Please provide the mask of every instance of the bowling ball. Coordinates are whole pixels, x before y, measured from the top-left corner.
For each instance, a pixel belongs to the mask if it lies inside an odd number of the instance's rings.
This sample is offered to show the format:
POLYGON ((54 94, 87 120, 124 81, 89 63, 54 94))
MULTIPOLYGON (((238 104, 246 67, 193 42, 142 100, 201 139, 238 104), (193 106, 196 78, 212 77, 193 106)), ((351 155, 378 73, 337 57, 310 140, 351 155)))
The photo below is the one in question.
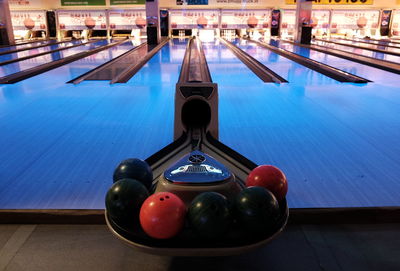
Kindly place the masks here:
POLYGON ((149 165, 145 161, 135 158, 130 158, 132 159, 127 159, 121 162, 114 171, 113 176, 113 181, 115 182, 121 179, 127 178, 131 178, 137 180, 143 184, 147 189, 150 189, 153 181, 152 171, 149 165))
POLYGON ((114 23, 110 23, 110 27, 111 29, 115 29, 116 28, 116 24, 114 23))
POLYGON ((126 225, 130 225, 138 222, 140 209, 143 203, 149 195, 149 194, 145 186, 138 181, 133 179, 122 179, 117 182, 113 184, 106 194, 105 202, 107 213, 116 223, 122 226, 126 225))
POLYGON ((29 18, 26 18, 23 22, 25 27, 30 30, 34 28, 35 27, 35 23, 33 19, 29 18))
POLYGON ((85 26, 90 29, 93 29, 95 27, 96 23, 96 22, 93 18, 89 17, 87 17, 84 21, 85 26))
POLYGON ((188 210, 188 221, 195 232, 202 237, 209 239, 217 239, 223 236, 227 231, 232 222, 231 209, 228 200, 221 194, 214 192, 204 192, 194 198, 188 210))
POLYGON ((256 17, 252 16, 253 17, 248 18, 247 23, 247 25, 251 28, 255 28, 258 24, 258 19, 256 17))
POLYGON ((141 208, 140 213, 140 223, 144 231, 150 236, 157 239, 166 239, 171 238, 178 234, 183 228, 185 220, 186 211, 186 207, 183 201, 179 197, 172 193, 168 192, 158 192, 146 199, 141 208))
POLYGON ((146 21, 145 19, 141 17, 137 17, 135 20, 135 23, 137 27, 141 29, 145 27, 146 25, 146 21))
POLYGON ((272 193, 263 187, 254 187, 256 186, 246 188, 239 193, 235 199, 234 205, 235 211, 235 216, 240 226, 247 230, 249 233, 260 234, 267 232, 275 226, 279 215, 279 205, 276 199, 272 193))
POLYGON ((364 28, 367 24, 368 20, 364 17, 361 17, 357 19, 357 26, 360 28, 364 28))
POLYGON ((280 201, 284 199, 286 195, 288 190, 288 186, 287 182, 286 177, 282 171, 276 167, 269 165, 261 165, 252 170, 248 176, 246 180, 246 187, 253 186, 258 186, 263 187, 271 191, 278 201, 280 201))
POLYGON ((316 17, 312 17, 310 22, 310 26, 312 27, 316 27, 318 24, 318 19, 316 17))
POLYGON ((199 17, 197 20, 197 24, 199 28, 204 28, 208 25, 208 21, 207 18, 206 18, 202 16, 203 17, 199 17))

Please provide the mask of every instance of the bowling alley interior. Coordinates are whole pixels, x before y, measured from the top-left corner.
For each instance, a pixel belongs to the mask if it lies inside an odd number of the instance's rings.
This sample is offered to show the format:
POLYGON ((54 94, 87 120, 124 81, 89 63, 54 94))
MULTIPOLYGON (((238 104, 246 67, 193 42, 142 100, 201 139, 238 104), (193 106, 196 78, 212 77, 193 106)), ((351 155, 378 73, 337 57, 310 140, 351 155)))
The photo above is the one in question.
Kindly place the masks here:
POLYGON ((0 270, 169 270, 360 270, 399 271, 400 265, 400 0, 0 0, 0 270))

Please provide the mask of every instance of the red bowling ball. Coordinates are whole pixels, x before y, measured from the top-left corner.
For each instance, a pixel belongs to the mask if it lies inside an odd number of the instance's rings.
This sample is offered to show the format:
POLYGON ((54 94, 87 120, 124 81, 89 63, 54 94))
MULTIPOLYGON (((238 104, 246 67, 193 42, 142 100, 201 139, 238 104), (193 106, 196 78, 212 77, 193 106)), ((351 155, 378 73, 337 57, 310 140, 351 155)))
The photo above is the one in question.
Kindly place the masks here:
POLYGON ((166 192, 160 192, 152 195, 146 199, 141 208, 139 218, 140 216, 140 223, 143 229, 150 237, 158 239, 166 239, 171 238, 178 234, 182 230, 185 221, 186 207, 183 201, 179 197, 172 193, 166 192))
POLYGON ((252 170, 248 176, 246 180, 246 187, 254 186, 258 186, 263 187, 267 189, 272 192, 275 197, 280 201, 284 199, 286 195, 288 190, 288 186, 287 182, 286 177, 282 171, 276 167, 269 165, 261 165, 252 170))

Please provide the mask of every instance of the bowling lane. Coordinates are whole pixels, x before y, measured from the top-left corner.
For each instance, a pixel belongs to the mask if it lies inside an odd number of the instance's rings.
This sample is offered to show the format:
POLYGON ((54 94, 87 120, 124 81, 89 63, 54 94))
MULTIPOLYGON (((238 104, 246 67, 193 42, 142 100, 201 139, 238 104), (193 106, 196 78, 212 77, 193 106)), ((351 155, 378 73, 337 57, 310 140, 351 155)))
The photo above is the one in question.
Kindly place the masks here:
POLYGON ((378 44, 374 44, 370 43, 370 44, 353 40, 349 40, 337 39, 331 38, 330 41, 339 42, 339 43, 355 45, 356 46, 365 47, 373 49, 377 49, 400 54, 400 48, 395 48, 383 46, 378 44))
POLYGON ((4 47, 0 47, 0 52, 3 52, 11 50, 21 49, 25 48, 29 48, 41 45, 47 44, 51 45, 50 44, 57 42, 57 40, 50 40, 46 41, 39 41, 31 43, 23 44, 18 44, 10 46, 4 47))
POLYGON ((88 44, 84 44, 80 46, 48 54, 21 61, 14 63, 8 64, 0 67, 0 77, 9 75, 18 72, 38 66, 42 64, 48 63, 54 61, 76 54, 81 52, 90 50, 100 46, 105 45, 111 42, 107 40, 100 40, 93 43, 88 44))
POLYGON ((274 40, 269 41, 264 41, 270 44, 287 50, 292 52, 326 64, 345 71, 382 84, 391 84, 399 79, 399 75, 392 73, 372 67, 334 56, 306 48, 282 41, 274 40))
POLYGON ((303 85, 291 84, 267 84, 262 82, 238 60, 231 53, 227 47, 217 44, 206 44, 205 52, 213 80, 219 87, 219 106, 220 140, 237 151, 259 164, 272 164, 282 168, 287 175, 289 183, 288 203, 291 208, 315 207, 398 206, 400 202, 398 195, 400 191, 400 163, 395 155, 400 146, 400 122, 396 117, 400 112, 398 91, 395 83, 386 86, 376 83, 360 85, 350 83, 336 84, 315 84, 310 80, 303 85))
POLYGON ((8 60, 15 59, 22 57, 33 55, 40 53, 48 52, 56 49, 63 48, 84 42, 83 40, 73 40, 64 43, 56 44, 50 44, 47 46, 38 48, 34 48, 29 50, 25 50, 20 52, 13 53, 2 55, 0 57, 0 62, 8 60))
MULTIPOLYGON (((396 47, 400 49, 400 44, 398 43, 394 43, 389 40, 381 40, 367 39, 357 38, 353 38, 353 40, 357 42, 358 41, 362 43, 360 44, 373 44, 378 46, 382 46, 382 48, 386 47, 387 46, 391 46, 396 47)), ((338 39, 338 41, 342 41, 344 39, 338 39)), ((377 48, 380 49, 380 47, 377 48)))
POLYGON ((312 44, 325 46, 331 48, 335 49, 344 50, 347 52, 353 52, 351 53, 362 55, 379 59, 393 62, 398 63, 400 63, 400 57, 398 56, 383 53, 379 52, 376 52, 369 50, 359 48, 355 48, 343 45, 336 44, 322 41, 313 41, 312 44))
POLYGON ((173 137, 173 116, 174 92, 186 46, 186 42, 173 41, 158 52, 127 84, 117 84, 110 86, 108 82, 86 81, 77 85, 63 83, 72 78, 70 69, 78 69, 87 62, 78 61, 47 73, 21 82, 18 88, 26 90, 18 96, 2 102, 20 104, 18 111, 7 117, 1 117, 0 122, 4 125, 0 139, 13 143, 8 146, 0 145, 0 160, 8 155, 6 163, 1 163, 0 208, 104 208, 104 197, 107 190, 112 183, 112 171, 119 161, 128 157, 138 157, 144 159, 172 141, 173 137), (35 90, 35 86, 28 85, 47 78, 48 82, 41 88, 35 90), (32 101, 26 108, 23 104, 28 100, 32 101))
POLYGON ((299 64, 286 58, 279 55, 265 48, 260 47, 253 43, 247 41, 247 40, 238 39, 233 43, 244 51, 281 76, 287 80, 292 84, 298 84, 300 85, 309 83, 318 84, 336 84, 334 83, 340 84, 341 83, 324 75, 314 71, 299 64))

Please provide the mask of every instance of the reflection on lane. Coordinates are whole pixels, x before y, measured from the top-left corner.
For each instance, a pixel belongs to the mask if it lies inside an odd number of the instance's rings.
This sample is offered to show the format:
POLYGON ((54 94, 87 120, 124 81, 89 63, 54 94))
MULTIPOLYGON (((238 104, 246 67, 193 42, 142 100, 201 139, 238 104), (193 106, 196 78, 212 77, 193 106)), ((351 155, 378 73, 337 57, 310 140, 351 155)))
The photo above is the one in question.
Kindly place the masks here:
POLYGON ((37 54, 45 52, 48 52, 56 49, 63 48, 77 44, 80 44, 88 41, 78 40, 75 40, 67 42, 58 44, 51 44, 48 46, 36 48, 31 48, 33 49, 26 50, 19 52, 2 55, 0 55, 0 62, 19 58, 37 54))
POLYGON ((57 42, 57 40, 50 40, 48 41, 40 41, 24 44, 18 45, 18 44, 10 46, 0 48, 0 52, 4 52, 6 51, 27 48, 29 48, 41 45, 47 44, 51 44, 57 42))
POLYGON ((341 58, 320 52, 306 48, 281 41, 271 39, 268 41, 271 45, 276 46, 309 58, 323 63, 345 71, 368 79, 377 82, 385 82, 388 80, 398 80, 398 75, 382 70, 341 58))
POLYGON ((400 63, 400 57, 383 53, 362 49, 350 47, 348 46, 335 44, 321 41, 314 41, 313 44, 320 45, 335 49, 344 50, 347 52, 351 52, 357 54, 375 58, 380 59, 387 61, 391 61, 393 62, 400 63))
POLYGON ((263 64, 286 79, 291 83, 297 83, 307 85, 313 84, 332 83, 337 81, 326 76, 301 65, 297 63, 279 55, 265 48, 258 46, 254 43, 243 40, 236 40, 235 43, 238 47, 255 58, 263 64))
POLYGON ((4 76, 21 71, 47 63, 61 59, 78 53, 96 48, 96 47, 108 44, 108 43, 112 41, 104 40, 100 40, 90 44, 86 44, 78 47, 67 49, 66 50, 52 53, 41 56, 10 64, 0 67, 0 76, 4 76))

